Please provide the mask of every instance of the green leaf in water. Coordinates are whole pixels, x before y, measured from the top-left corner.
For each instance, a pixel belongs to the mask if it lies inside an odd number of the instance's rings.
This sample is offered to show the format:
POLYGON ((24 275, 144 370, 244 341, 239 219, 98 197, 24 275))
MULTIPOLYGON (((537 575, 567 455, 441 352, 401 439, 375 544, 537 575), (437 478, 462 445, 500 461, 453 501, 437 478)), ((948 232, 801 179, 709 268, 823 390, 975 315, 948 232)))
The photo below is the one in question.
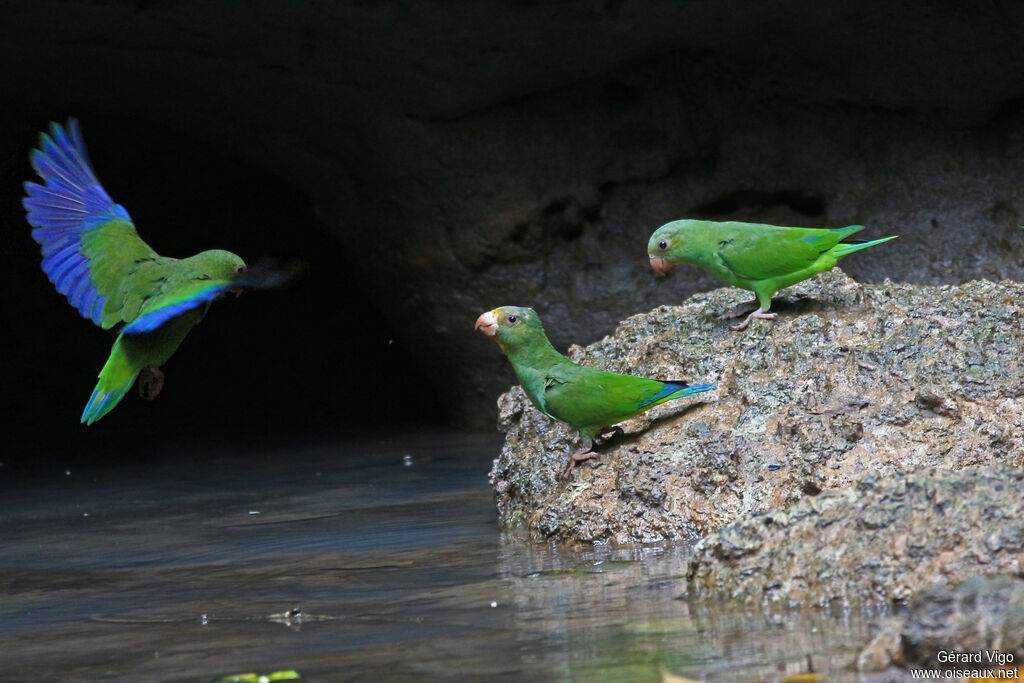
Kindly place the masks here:
POLYGON ((219 679, 214 683, 271 683, 275 681, 292 680, 298 680, 301 678, 299 673, 294 670, 282 670, 263 675, 252 673, 247 673, 231 675, 219 679))

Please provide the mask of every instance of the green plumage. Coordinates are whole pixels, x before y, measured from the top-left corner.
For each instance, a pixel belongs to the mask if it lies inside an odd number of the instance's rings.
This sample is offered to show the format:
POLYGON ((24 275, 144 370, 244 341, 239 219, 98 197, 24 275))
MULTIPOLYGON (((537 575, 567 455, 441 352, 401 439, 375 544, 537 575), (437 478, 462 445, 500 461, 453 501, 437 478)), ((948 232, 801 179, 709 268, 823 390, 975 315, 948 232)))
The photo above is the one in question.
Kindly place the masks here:
POLYGON ((83 233, 80 242, 80 251, 89 263, 89 277, 98 293, 107 298, 102 310, 101 328, 108 329, 122 322, 130 322, 137 316, 144 297, 151 293, 173 259, 163 259, 139 237, 133 224, 127 220, 115 220, 83 233))
POLYGON ((98 382, 83 412, 82 422, 89 425, 100 419, 116 406, 132 386, 143 369, 149 367, 159 368, 173 355, 189 331, 202 319, 206 312, 205 308, 191 310, 169 321, 155 331, 137 335, 119 334, 112 348, 110 356, 100 372, 98 382))
POLYGON ((526 394, 537 409, 552 418, 569 424, 579 431, 585 449, 589 450, 593 441, 605 428, 625 420, 662 403, 712 389, 715 385, 688 385, 683 382, 668 382, 607 372, 577 365, 560 353, 550 344, 537 314, 531 308, 515 307, 501 307, 484 314, 478 320, 477 327, 493 337, 507 356, 526 394))
POLYGON ((159 367, 174 353, 190 329, 202 319, 212 301, 227 292, 251 286, 273 286, 281 281, 274 274, 246 275, 246 264, 236 254, 214 249, 183 260, 160 256, 139 237, 127 211, 108 196, 91 168, 79 125, 71 118, 66 127, 53 122, 29 158, 44 184, 26 182, 23 202, 34 238, 41 246, 43 270, 56 287, 83 316, 106 330, 120 325, 119 335, 80 420, 90 425, 115 407, 143 371, 147 373, 143 396, 154 398, 163 384, 159 367))
MULTIPOLYGON (((177 259, 157 256, 136 234, 133 242, 122 229, 117 229, 111 243, 101 238, 91 240, 91 246, 99 253, 100 273, 96 279, 98 291, 108 297, 103 316, 103 327, 108 328, 120 322, 130 324, 143 315, 194 301, 197 293, 213 287, 226 288, 245 270, 244 262, 230 251, 210 250, 186 259, 177 259), (124 259, 123 254, 143 254, 148 252, 142 259, 124 259), (122 275, 117 277, 119 267, 122 275)), ((173 316, 151 331, 134 334, 121 333, 113 345, 110 356, 100 373, 97 385, 82 414, 81 421, 89 426, 114 408, 132 386, 141 371, 146 367, 159 368, 173 355, 189 331, 205 317, 210 304, 207 300, 173 316)))
POLYGON ((853 252, 896 238, 892 236, 869 241, 857 241, 845 239, 864 228, 857 225, 833 229, 786 227, 752 223, 681 220, 667 223, 652 234, 647 248, 652 265, 658 272, 663 272, 675 265, 686 263, 702 268, 724 283, 754 292, 764 314, 768 311, 775 292, 834 267, 840 258, 853 252))

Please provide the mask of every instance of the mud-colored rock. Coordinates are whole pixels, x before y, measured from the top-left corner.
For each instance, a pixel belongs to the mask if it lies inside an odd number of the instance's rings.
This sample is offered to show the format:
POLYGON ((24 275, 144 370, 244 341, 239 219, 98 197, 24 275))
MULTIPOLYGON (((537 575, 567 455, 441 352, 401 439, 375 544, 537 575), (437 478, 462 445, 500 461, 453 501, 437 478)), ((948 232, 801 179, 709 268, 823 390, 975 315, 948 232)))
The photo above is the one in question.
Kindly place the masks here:
MULTIPOLYGON (((782 509, 804 499, 802 513, 815 519, 837 505, 848 507, 873 487, 912 485, 896 476, 920 469, 958 470, 974 465, 1000 463, 1019 468, 1024 464, 1024 379, 1020 364, 1024 283, 977 281, 956 286, 860 285, 836 270, 783 291, 776 299, 777 321, 757 321, 746 333, 735 333, 714 317, 748 298, 746 292, 728 288, 700 294, 675 307, 662 307, 622 322, 613 335, 569 355, 578 362, 610 371, 718 384, 716 391, 661 406, 623 424, 626 433, 603 448, 601 458, 578 467, 568 485, 556 479, 576 441, 575 431, 536 412, 518 386, 499 398, 500 424, 507 441, 490 474, 502 525, 527 527, 533 538, 583 542, 641 542, 691 538, 718 530, 744 514, 782 509), (838 496, 815 496, 820 493, 849 487, 867 475, 863 488, 838 496)), ((715 556, 723 559, 755 554, 763 542, 734 532, 717 542, 715 556)), ((1005 529, 991 528, 979 550, 990 554, 1019 544, 1021 531, 1011 522, 1005 529)), ((885 505, 863 509, 857 520, 865 532, 891 527, 898 520, 885 505)), ((896 541, 914 544, 927 525, 896 541)), ((879 593, 886 599, 900 597, 880 583, 879 593)), ((920 525, 936 521, 921 516, 920 525)))
POLYGON ((885 671, 890 667, 902 661, 902 649, 901 638, 899 630, 902 624, 902 620, 895 618, 886 619, 879 631, 860 652, 856 660, 856 667, 858 671, 870 673, 874 672, 885 671))
POLYGON ((808 497, 787 508, 747 515, 698 542, 687 574, 690 595, 729 598, 760 604, 804 605, 842 605, 866 601, 901 604, 924 587, 939 585, 947 590, 971 577, 983 574, 1013 572, 1024 570, 1024 470, 998 464, 955 471, 936 468, 887 478, 870 473, 853 487, 808 497))
POLYGON ((948 586, 935 586, 924 589, 914 596, 904 614, 887 619, 877 634, 857 658, 857 669, 864 672, 884 671, 890 667, 943 669, 992 669, 1001 666, 1019 666, 1024 657, 1024 580, 1009 575, 971 577, 951 590, 948 586))
MULTIPOLYGON (((935 666, 941 651, 961 653, 982 653, 977 663, 985 666, 967 668, 991 668, 997 664, 1018 663, 1024 658, 1024 580, 1011 576, 974 577, 962 583, 952 593, 945 587, 932 588, 917 594, 912 602, 902 630, 903 660, 908 665, 935 666), (1010 657, 996 658, 997 652, 1010 657)), ((1016 553, 1022 548, 1018 543, 1016 553)))

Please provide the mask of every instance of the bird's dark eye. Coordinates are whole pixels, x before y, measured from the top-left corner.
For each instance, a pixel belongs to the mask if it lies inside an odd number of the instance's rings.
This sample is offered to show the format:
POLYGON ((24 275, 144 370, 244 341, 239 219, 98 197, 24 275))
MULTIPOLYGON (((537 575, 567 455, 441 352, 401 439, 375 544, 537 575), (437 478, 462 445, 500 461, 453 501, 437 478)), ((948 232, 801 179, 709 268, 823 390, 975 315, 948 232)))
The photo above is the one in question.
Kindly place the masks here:
POLYGON ((661 250, 666 250, 668 247, 668 241, 665 239, 661 239, 657 244, 658 249, 661 250))
POLYGON ((518 323, 519 319, 517 318, 519 317, 514 314, 510 314, 512 315, 507 316, 507 321, 510 325, 514 325, 518 323))
POLYGON ((240 275, 246 272, 246 266, 243 264, 239 264, 234 267, 234 271, 236 275, 240 275))

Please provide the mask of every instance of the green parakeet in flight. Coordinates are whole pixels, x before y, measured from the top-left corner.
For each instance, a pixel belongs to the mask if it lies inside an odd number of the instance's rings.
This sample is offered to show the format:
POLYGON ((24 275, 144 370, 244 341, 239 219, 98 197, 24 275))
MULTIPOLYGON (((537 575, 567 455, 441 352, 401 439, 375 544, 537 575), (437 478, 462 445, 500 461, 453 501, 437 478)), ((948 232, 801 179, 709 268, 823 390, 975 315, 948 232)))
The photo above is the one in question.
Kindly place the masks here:
MULTIPOLYGON (((694 220, 678 220, 662 225, 649 239, 648 250, 651 267, 661 276, 680 263, 687 263, 704 269, 723 283, 752 291, 758 297, 753 309, 743 322, 730 328, 736 331, 744 330, 753 318, 774 319, 776 314, 768 312, 775 292, 834 267, 840 258, 859 250, 897 238, 893 236, 867 241, 845 239, 864 228, 858 225, 832 229, 785 227, 764 224, 694 220)), ((741 312, 722 315, 720 319, 743 316, 750 308, 741 312)))
POLYGON ((571 456, 563 477, 567 477, 578 462, 598 457, 592 450, 595 439, 609 433, 623 431, 614 425, 662 403, 713 389, 713 384, 690 385, 680 381, 670 382, 612 373, 581 366, 571 361, 551 346, 536 311, 523 307, 499 307, 480 315, 474 327, 496 341, 511 363, 523 389, 535 407, 549 417, 567 423, 579 431, 582 447, 571 456))
POLYGON ((96 386, 82 414, 81 421, 90 425, 114 408, 140 376, 139 387, 143 398, 154 399, 164 384, 160 366, 172 356, 188 332, 203 318, 213 300, 228 292, 239 294, 242 289, 276 287, 286 279, 282 272, 265 269, 248 270, 242 259, 229 251, 210 250, 182 260, 158 255, 140 238, 125 208, 110 199, 92 170, 77 120, 70 119, 66 127, 52 122, 49 133, 41 133, 39 147, 31 152, 31 164, 45 184, 26 182, 24 204, 34 239, 42 246, 42 268, 56 288, 85 317, 105 330, 120 325, 119 333, 96 386))

